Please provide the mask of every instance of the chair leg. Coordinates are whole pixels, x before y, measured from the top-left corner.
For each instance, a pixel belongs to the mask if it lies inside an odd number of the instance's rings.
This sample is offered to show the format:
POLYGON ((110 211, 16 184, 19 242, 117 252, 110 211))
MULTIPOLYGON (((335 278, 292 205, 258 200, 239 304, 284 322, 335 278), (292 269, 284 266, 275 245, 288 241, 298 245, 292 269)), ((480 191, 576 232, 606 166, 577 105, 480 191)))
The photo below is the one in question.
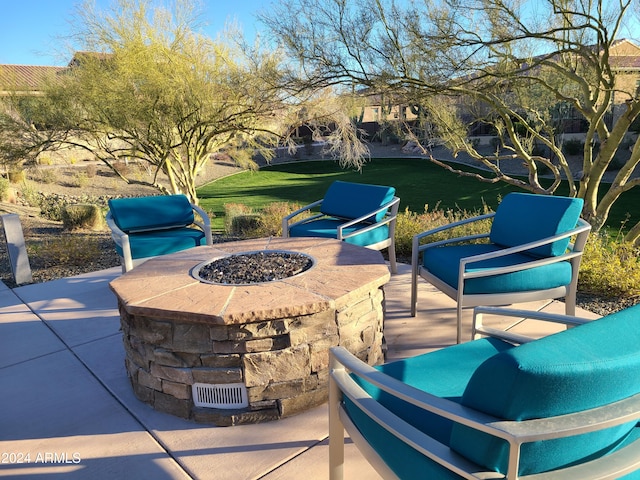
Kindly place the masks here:
POLYGON ((388 249, 389 260, 390 264, 391 273, 393 274, 397 274, 397 266, 396 257, 395 246, 393 243, 388 249))
POLYGON ((576 289, 570 286, 568 291, 565 297, 565 311, 566 315, 575 316, 576 308, 576 301, 577 293, 576 289))
POLYGON ((411 317, 415 317, 417 313, 417 267, 414 265, 412 265, 411 290, 411 317))
POLYGON ((418 275, 420 267, 419 268, 418 262, 420 257, 419 252, 419 240, 417 236, 414 236, 412 243, 411 270, 411 316, 415 317, 417 313, 417 285, 418 275))
POLYGON ((459 344, 461 343, 462 323, 462 306, 461 301, 458 301, 457 304, 456 315, 457 313, 457 322, 456 339, 456 343, 459 344))
POLYGON ((122 269, 122 272, 123 274, 127 272, 128 271, 126 262, 124 257, 123 256, 119 256, 120 261, 122 269))
MULTIPOLYGON (((572 264, 574 271, 572 280, 567 289, 567 292, 564 299, 565 303, 565 314, 571 316, 575 316, 576 312, 577 292, 578 270, 580 263, 580 258, 576 259, 572 259, 572 264)), ((571 327, 568 324, 567 329, 571 327)))
MULTIPOLYGON (((344 470, 344 428, 339 416, 339 405, 341 401, 342 394, 332 377, 330 375, 329 380, 329 475, 330 480, 343 480, 344 470)), ((333 358, 330 358, 330 371, 334 370, 338 364, 333 358)))

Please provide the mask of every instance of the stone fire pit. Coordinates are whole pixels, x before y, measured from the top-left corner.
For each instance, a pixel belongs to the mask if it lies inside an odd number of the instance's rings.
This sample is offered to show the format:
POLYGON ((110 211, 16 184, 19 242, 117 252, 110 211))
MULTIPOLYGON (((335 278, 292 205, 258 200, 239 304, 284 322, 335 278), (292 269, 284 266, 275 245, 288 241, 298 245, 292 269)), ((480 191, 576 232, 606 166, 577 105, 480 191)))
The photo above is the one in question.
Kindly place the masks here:
POLYGON ((126 357, 126 367, 136 396, 158 410, 199 422, 227 425, 273 420, 295 414, 327 401, 328 348, 340 344, 371 365, 382 363, 384 285, 390 280, 389 270, 379 252, 330 239, 304 238, 270 238, 215 244, 151 259, 112 282, 110 286, 118 298, 126 357), (229 285, 202 281, 195 270, 214 260, 243 252, 280 251, 303 253, 314 260, 313 266, 301 274, 275 281, 240 285, 229 285))

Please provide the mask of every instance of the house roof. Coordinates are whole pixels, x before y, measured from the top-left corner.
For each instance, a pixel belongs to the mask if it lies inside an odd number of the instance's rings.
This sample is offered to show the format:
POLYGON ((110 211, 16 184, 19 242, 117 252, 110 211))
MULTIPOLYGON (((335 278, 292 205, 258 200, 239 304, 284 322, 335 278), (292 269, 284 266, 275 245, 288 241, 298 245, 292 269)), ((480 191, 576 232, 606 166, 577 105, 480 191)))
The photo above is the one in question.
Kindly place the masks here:
POLYGON ((615 56, 610 56, 609 63, 613 68, 618 70, 631 69, 635 70, 640 68, 640 56, 624 55, 617 55, 615 56))
POLYGON ((95 59, 103 61, 111 59, 114 55, 110 53, 99 52, 83 51, 76 51, 72 59, 69 63, 69 66, 74 66, 72 65, 78 64, 84 59, 95 59))
POLYGON ((36 92, 41 90, 42 86, 48 82, 55 80, 58 75, 67 69, 67 67, 33 66, 18 65, 0 65, 0 91, 8 91, 6 90, 29 92, 36 92))

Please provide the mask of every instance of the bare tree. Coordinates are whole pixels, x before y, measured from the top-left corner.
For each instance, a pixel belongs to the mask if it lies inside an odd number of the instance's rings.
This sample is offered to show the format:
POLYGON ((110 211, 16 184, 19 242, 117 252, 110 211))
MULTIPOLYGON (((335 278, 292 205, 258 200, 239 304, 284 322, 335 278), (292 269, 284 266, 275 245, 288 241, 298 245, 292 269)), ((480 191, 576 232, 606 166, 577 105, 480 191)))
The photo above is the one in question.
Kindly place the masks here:
MULTIPOLYGON (((427 0, 406 2, 349 0, 327 0, 318 5, 312 0, 282 0, 280 9, 263 19, 275 36, 281 38, 289 54, 301 64, 300 83, 342 85, 390 95, 408 105, 420 105, 424 120, 454 153, 465 152, 483 166, 487 174, 472 174, 430 157, 433 161, 461 175, 473 175, 486 182, 502 181, 536 193, 554 194, 565 178, 568 182, 570 195, 585 198, 584 216, 598 231, 606 222, 612 204, 640 181, 631 175, 640 161, 640 139, 630 128, 640 112, 636 81, 625 77, 620 61, 625 55, 613 55, 627 48, 637 58, 640 48, 620 40, 625 23, 632 19, 631 0, 606 1, 542 0, 427 0), (586 132, 580 169, 570 164, 565 153, 562 117, 571 112, 586 124, 586 132), (469 137, 473 126, 481 124, 491 127, 499 141, 495 151, 480 151, 469 137), (514 162, 526 165, 526 180, 506 173, 514 162), (604 173, 622 158, 622 163, 611 184, 602 183, 604 173), (552 178, 550 182, 541 181, 541 171, 552 178)), ((628 241, 640 242, 640 222, 627 231, 628 241)))
POLYGON ((327 138, 334 150, 357 159, 359 155, 349 155, 355 130, 343 107, 334 101, 335 95, 321 95, 318 89, 299 91, 284 88, 281 51, 244 45, 231 39, 242 35, 237 31, 213 40, 198 34, 199 17, 190 0, 178 0, 170 10, 155 6, 152 0, 118 0, 108 11, 98 11, 90 2, 80 8, 77 37, 84 46, 65 73, 45 88, 43 97, 32 100, 38 107, 28 109, 20 95, 8 96, 0 123, 6 125, 5 156, 13 158, 70 146, 86 149, 110 167, 127 182, 150 184, 165 193, 184 193, 197 203, 196 178, 215 153, 223 152, 242 166, 254 166, 253 157, 257 153, 269 160, 273 155, 273 146, 290 143, 291 127, 306 123, 316 129, 329 122, 337 126, 327 138), (115 167, 122 160, 142 162, 154 173, 151 181, 129 177, 115 167))

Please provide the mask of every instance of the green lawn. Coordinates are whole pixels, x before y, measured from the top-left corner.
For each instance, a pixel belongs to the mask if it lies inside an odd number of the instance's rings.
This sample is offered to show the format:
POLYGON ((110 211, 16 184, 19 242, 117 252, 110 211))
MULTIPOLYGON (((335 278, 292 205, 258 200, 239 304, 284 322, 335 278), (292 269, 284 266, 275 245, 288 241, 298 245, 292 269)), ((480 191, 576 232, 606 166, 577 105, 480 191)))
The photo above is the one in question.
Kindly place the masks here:
MULTIPOLYGON (((361 172, 350 169, 342 169, 336 163, 328 161, 304 162, 270 166, 255 172, 245 172, 220 179, 198 189, 201 206, 214 215, 211 226, 217 231, 223 231, 224 205, 228 203, 241 203, 257 209, 269 203, 283 201, 294 202, 303 205, 321 198, 331 182, 338 180, 394 186, 401 201, 401 212, 407 207, 413 212, 422 212, 426 203, 431 209, 438 205, 442 208, 460 208, 468 210, 481 209, 483 201, 494 209, 497 205, 499 197, 509 192, 522 190, 499 182, 494 184, 482 182, 472 178, 458 176, 423 159, 374 159, 366 164, 361 172)), ((616 230, 628 212, 632 215, 631 222, 640 220, 640 189, 634 189, 624 194, 614 206, 608 223, 616 230)))

